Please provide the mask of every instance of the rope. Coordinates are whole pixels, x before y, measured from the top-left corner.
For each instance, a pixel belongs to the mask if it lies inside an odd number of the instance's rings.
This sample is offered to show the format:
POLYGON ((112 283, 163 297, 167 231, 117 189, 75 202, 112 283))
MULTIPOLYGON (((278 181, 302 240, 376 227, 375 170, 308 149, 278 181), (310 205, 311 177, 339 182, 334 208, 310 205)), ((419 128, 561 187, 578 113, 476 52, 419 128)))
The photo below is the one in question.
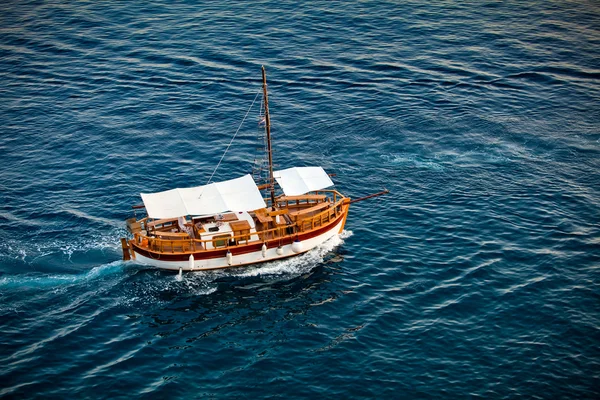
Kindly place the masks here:
POLYGON ((255 97, 247 112, 235 133, 224 152, 215 169, 208 180, 207 183, 208 184, 210 183, 212 179, 220 165, 226 154, 233 142, 250 111, 252 107, 259 95, 262 90, 262 88, 260 88, 255 97))

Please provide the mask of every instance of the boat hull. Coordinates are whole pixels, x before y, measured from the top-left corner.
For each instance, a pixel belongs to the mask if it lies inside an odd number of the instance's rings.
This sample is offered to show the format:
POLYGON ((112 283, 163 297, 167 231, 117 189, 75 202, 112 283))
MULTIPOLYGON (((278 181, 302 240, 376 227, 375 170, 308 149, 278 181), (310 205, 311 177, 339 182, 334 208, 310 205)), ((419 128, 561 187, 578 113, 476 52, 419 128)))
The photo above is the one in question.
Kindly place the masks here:
POLYGON ((267 249, 263 252, 263 243, 250 243, 244 246, 237 246, 227 250, 208 252, 194 253, 193 267, 189 260, 190 253, 172 254, 158 254, 148 252, 132 243, 132 250, 136 261, 140 263, 153 266, 161 269, 177 271, 197 271, 219 269, 252 265, 296 256, 304 253, 316 247, 342 232, 345 224, 346 208, 344 215, 333 223, 320 230, 298 235, 299 244, 288 238, 284 240, 273 240, 266 242, 267 249), (231 253, 228 258, 227 251, 231 253))

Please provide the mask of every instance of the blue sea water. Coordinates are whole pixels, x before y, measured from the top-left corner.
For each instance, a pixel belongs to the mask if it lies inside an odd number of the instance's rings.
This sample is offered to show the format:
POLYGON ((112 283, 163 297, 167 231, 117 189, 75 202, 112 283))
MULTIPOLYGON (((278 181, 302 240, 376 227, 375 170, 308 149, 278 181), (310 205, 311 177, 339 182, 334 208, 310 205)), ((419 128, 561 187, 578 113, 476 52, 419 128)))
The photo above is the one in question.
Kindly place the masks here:
MULTIPOLYGON (((600 398, 600 3, 592 0, 504 1, 289 1, 223 2, 155 1, 93 2, 8 0, 0 8, 0 398, 542 398, 600 398), (205 184, 260 87, 260 65, 267 67, 276 163, 280 166, 320 165, 335 176, 336 189, 356 198, 387 188, 392 194, 353 205, 343 236, 299 258, 250 268, 176 276, 121 259, 119 239, 140 193, 205 184)), ((221 181, 249 172, 258 149, 256 115, 251 113, 214 178, 221 181)))

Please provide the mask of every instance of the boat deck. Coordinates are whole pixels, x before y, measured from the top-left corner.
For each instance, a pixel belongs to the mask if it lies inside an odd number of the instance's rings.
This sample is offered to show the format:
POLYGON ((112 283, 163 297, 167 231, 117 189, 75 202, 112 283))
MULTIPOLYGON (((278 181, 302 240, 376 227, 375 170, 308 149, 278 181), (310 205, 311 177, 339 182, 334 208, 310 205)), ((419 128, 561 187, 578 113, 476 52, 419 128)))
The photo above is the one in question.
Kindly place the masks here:
POLYGON ((346 197, 333 190, 299 196, 281 196, 276 199, 276 207, 259 209, 252 212, 229 213, 205 216, 188 216, 188 218, 152 220, 144 219, 134 222, 140 226, 132 242, 138 247, 160 254, 167 253, 171 254, 192 253, 262 243, 266 241, 289 237, 327 225, 337 218, 343 210, 341 206, 346 197))

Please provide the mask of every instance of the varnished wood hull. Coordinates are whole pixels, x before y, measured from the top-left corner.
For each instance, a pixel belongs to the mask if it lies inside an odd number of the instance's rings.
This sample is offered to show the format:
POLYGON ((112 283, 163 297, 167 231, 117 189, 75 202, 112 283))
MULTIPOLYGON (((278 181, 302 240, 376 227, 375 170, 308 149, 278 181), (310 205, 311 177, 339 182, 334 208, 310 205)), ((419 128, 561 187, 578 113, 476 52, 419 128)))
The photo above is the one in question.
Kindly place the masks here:
POLYGON ((342 213, 329 223, 321 227, 305 232, 279 238, 270 239, 263 242, 257 241, 220 249, 180 252, 172 253, 152 251, 148 248, 140 246, 135 240, 129 242, 133 257, 137 262, 163 269, 177 271, 195 271, 219 269, 244 266, 268 262, 296 256, 304 253, 316 247, 342 232, 347 216, 349 205, 345 203, 342 213), (193 263, 189 261, 191 254, 193 258, 193 263), (267 248, 263 252, 263 243, 267 248))

